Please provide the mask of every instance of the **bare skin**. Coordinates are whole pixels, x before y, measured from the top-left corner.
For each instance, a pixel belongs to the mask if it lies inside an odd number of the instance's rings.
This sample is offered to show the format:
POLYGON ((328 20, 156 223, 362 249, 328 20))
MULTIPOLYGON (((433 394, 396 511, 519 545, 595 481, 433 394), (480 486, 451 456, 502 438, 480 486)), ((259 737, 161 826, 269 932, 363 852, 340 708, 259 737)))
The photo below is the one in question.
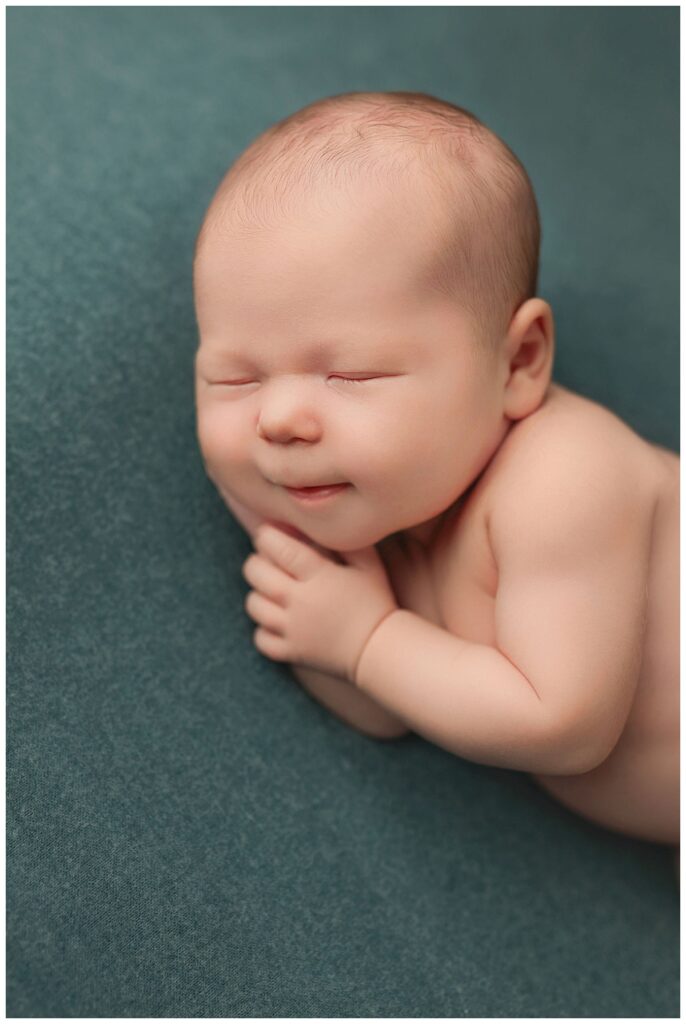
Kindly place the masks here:
MULTIPOLYGON (((541 787, 574 812, 604 827, 646 840, 675 845, 679 843, 679 460, 675 453, 646 442, 608 410, 553 383, 545 401, 527 421, 527 431, 514 429, 483 474, 426 545, 408 530, 383 540, 378 547, 399 604, 463 639, 481 644, 494 644, 498 567, 490 541, 488 524, 512 480, 507 466, 530 445, 533 451, 543 436, 554 439, 556 431, 587 430, 590 439, 623 448, 633 460, 637 508, 650 509, 654 524, 649 536, 646 627, 638 685, 622 734, 609 756, 591 771, 570 775, 530 773, 541 787)), ((399 738, 411 731, 402 721, 362 693, 310 670, 295 668, 295 672, 305 688, 358 730, 381 739, 399 738)))
POLYGON ((679 459, 676 454, 646 442, 605 409, 554 384, 545 402, 527 422, 527 431, 514 430, 460 509, 446 522, 438 538, 428 549, 412 541, 413 565, 400 537, 379 546, 401 605, 421 613, 462 638, 479 643, 492 643, 495 635, 494 613, 499 571, 489 541, 487 523, 510 481, 506 469, 517 447, 531 446, 533 451, 543 435, 554 438, 556 430, 587 429, 597 444, 604 433, 606 443, 626 449, 635 463, 636 505, 655 509, 650 551, 647 590, 647 621, 642 664, 634 700, 620 740, 604 762, 587 773, 566 776, 532 773, 532 777, 548 792, 572 810, 601 825, 639 838, 672 844, 679 843, 679 459))
POLYGON ((388 246, 400 198, 369 195, 369 201, 315 223, 309 216, 274 235, 210 240, 198 264, 195 284, 201 342, 196 363, 198 434, 207 472, 240 522, 252 533, 265 518, 309 543, 280 551, 263 542, 243 570, 254 589, 245 608, 260 626, 254 642, 268 657, 288 661, 305 689, 346 722, 368 735, 389 739, 414 731, 472 760, 529 771, 540 785, 571 809, 608 828, 661 843, 679 842, 678 587, 678 457, 643 440, 608 411, 552 383, 553 327, 549 304, 533 298, 516 310, 500 347, 480 357, 467 321, 449 304, 416 289, 410 267, 436 243, 429 216, 408 222, 388 246), (308 605, 297 595, 314 593, 312 548, 340 561, 357 552, 377 551, 385 568, 383 581, 373 565, 355 590, 347 574, 329 575, 330 588, 308 605), (341 625, 357 617, 368 601, 370 630, 358 629, 352 649, 330 664, 331 644, 322 637, 323 618, 336 607, 341 625), (348 492, 319 508, 294 499, 286 488, 346 482, 348 492), (585 463, 621 468, 622 503, 585 476, 585 463), (604 521, 626 529, 626 547, 605 571, 604 521), (544 525, 549 536, 539 586, 528 575, 544 525), (593 510, 581 532, 549 527, 570 521, 570 505, 593 510), (435 687, 418 694, 415 677, 404 666, 418 657, 435 687), (556 645, 575 614, 574 646, 561 656, 556 645), (587 576, 558 561, 559 549, 579 554, 587 576), (563 468, 555 486, 549 488, 544 453, 563 468), (283 553, 308 569, 302 577, 278 564, 283 553), (431 635, 421 631, 421 620, 440 628, 431 635), (403 642, 407 658, 392 665, 403 642), (545 507, 543 521, 527 510, 545 507), (461 708, 449 723, 444 709, 461 708), (301 645, 289 647, 291 627, 301 645))

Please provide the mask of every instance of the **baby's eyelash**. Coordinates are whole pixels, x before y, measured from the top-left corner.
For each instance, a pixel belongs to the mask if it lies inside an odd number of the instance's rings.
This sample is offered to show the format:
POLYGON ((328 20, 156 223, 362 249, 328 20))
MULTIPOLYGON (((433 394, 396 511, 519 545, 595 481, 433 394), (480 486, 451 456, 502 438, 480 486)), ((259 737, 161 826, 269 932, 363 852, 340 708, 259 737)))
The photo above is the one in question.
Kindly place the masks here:
MULTIPOLYGON (((351 377, 341 374, 330 375, 329 379, 338 380, 348 383, 360 384, 379 379, 388 375, 372 375, 365 377, 351 377)), ((253 379, 247 380, 223 380, 217 381, 214 383, 226 386, 239 387, 259 383, 259 382, 253 379)))
POLYGON ((355 383, 363 383, 372 380, 379 379, 380 375, 356 378, 343 375, 332 375, 332 379, 355 383))

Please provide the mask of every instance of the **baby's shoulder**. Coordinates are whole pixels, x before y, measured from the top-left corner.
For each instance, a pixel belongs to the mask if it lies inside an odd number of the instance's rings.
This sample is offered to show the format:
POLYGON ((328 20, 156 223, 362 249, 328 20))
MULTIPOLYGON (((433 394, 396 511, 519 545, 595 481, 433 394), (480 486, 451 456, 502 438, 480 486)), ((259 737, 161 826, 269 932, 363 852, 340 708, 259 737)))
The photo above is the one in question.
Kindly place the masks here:
POLYGON ((549 521, 564 523, 570 528, 590 523, 620 507, 644 513, 650 519, 658 494, 663 470, 654 448, 607 408, 554 384, 544 406, 512 427, 493 462, 488 504, 489 532, 504 539, 516 523, 526 523, 530 529, 549 521))

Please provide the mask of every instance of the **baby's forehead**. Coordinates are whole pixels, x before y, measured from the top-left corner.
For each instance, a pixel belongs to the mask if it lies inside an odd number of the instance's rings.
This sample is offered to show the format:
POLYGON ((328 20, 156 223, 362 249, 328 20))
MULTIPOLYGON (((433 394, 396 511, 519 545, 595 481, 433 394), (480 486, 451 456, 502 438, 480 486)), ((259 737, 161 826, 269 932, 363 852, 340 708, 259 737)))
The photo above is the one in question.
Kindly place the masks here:
POLYGON ((436 264, 436 229, 427 218, 394 217, 387 203, 383 223, 366 232, 366 216, 354 217, 342 206, 309 216, 306 208, 301 216, 275 225, 233 230, 231 226, 204 250, 196 295, 201 315, 214 319, 212 307, 216 304, 224 319, 240 320, 253 337, 270 332, 274 323, 284 330, 285 345, 299 336, 290 326, 296 321, 313 337, 333 337, 354 344, 360 352, 366 343, 409 344, 420 337, 427 346, 448 329, 463 337, 469 328, 455 295, 445 295, 434 284, 432 269, 436 264))
MULTIPOLYGON (((212 202, 219 215, 208 218, 210 223, 238 223, 245 239, 255 241, 256 232, 263 232, 263 257, 253 265, 257 274, 281 273, 281 239, 271 244, 267 230, 305 210, 310 218, 309 202, 318 219, 311 219, 319 235, 311 249, 311 262, 316 271, 340 257, 376 278, 382 268, 396 281, 409 279, 465 308, 477 332, 487 338, 500 336, 515 304, 536 292, 540 233, 535 197, 525 169, 505 143, 459 107, 446 119, 445 108, 433 109, 428 120, 402 102, 393 117, 376 117, 386 111, 357 110, 358 103, 322 107, 321 117, 304 121, 300 116, 286 121, 286 129, 260 137, 231 168, 212 202), (352 116, 351 125, 343 115, 346 109, 352 116)), ((305 255, 310 251, 308 240, 300 242, 305 255)))
POLYGON ((323 303, 328 296, 334 302, 349 291, 346 302, 367 303, 373 298, 381 303, 400 300, 409 293, 432 284, 432 268, 444 254, 445 244, 440 234, 445 215, 428 201, 408 192, 382 197, 364 194, 356 202, 340 195, 326 205, 303 198, 302 204, 287 216, 281 216, 270 223, 245 225, 228 217, 220 221, 208 235, 194 266, 198 278, 219 288, 232 287, 233 280, 245 291, 254 287, 268 289, 271 295, 288 279, 292 279, 294 298, 300 291, 300 286, 311 284, 313 295, 307 298, 323 303))
POLYGON ((439 367, 447 360, 463 359, 473 346, 473 331, 469 320, 455 304, 431 294, 395 307, 391 304, 365 310, 322 302, 316 310, 275 305, 266 300, 256 315, 243 315, 240 308, 223 306, 199 317, 201 362, 220 363, 235 362, 281 373, 317 373, 335 366, 340 370, 406 372, 429 366, 439 367))
MULTIPOLYGON (((219 190, 208 210, 206 219, 209 237, 228 236, 238 241, 264 238, 267 245, 271 237, 280 237, 284 231, 304 231, 310 224, 330 229, 335 226, 340 234, 357 230, 368 235, 375 230, 384 233, 395 230, 395 241, 402 241, 404 228, 424 225, 429 221, 446 221, 446 193, 436 186, 441 175, 427 173, 426 163, 416 162, 398 169, 381 165, 372 176, 355 167, 334 183, 326 176, 291 183, 285 196, 274 193, 271 179, 263 180, 263 168, 258 172, 244 171, 241 178, 231 189, 219 190)), ((463 202, 458 195, 449 197, 452 214, 462 205, 467 212, 469 204, 466 194, 463 202)), ((272 175, 278 179, 278 161, 272 175)))

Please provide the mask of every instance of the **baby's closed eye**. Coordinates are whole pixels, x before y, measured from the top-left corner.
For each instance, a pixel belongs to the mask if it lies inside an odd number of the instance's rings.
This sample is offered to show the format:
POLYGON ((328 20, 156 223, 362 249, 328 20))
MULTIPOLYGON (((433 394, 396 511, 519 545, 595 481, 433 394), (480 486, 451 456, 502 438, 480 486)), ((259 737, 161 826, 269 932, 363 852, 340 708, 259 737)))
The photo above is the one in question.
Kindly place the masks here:
MULTIPOLYGON (((383 380, 388 380, 394 377, 403 376, 403 374, 391 373, 334 373, 327 376, 327 381, 348 385, 357 386, 383 380)), ((212 386, 240 389, 263 383, 259 378, 235 378, 223 377, 206 379, 206 383, 212 386)))
POLYGON ((329 379, 342 381, 348 383, 365 383, 374 380, 380 379, 385 375, 379 375, 355 376, 343 374, 334 374, 329 377, 329 379))

